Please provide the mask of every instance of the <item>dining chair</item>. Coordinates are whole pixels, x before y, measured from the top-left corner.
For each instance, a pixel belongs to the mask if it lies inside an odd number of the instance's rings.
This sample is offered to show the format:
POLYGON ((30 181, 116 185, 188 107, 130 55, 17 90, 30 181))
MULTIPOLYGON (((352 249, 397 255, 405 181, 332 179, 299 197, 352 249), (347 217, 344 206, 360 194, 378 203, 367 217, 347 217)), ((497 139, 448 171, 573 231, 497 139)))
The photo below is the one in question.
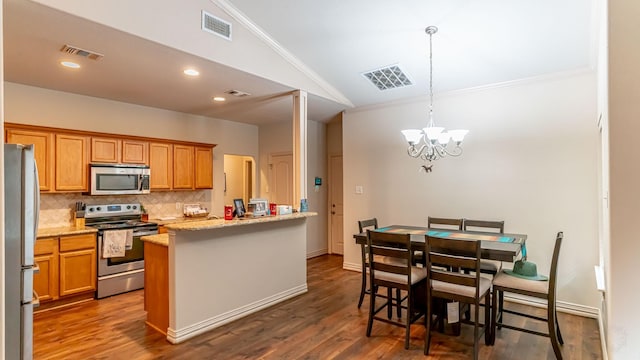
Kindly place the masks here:
POLYGON ((428 217, 428 228, 433 229, 442 229, 459 230, 463 230, 463 219, 444 218, 428 217))
MULTIPOLYGON (((361 244, 361 251, 362 271, 361 288, 360 295, 358 303, 358 308, 361 308, 364 298, 365 294, 370 294, 371 290, 367 289, 367 276, 369 264, 368 265, 367 244, 361 244)), ((370 219, 362 220, 358 221, 359 233, 362 233, 368 229, 378 229, 378 225, 377 218, 372 218, 370 219)))
MULTIPOLYGON (((481 220, 463 219, 463 231, 493 232, 502 234, 504 231, 504 221, 491 221, 481 220)), ((492 274, 490 275, 495 276, 502 267, 502 263, 497 261, 487 260, 482 260, 480 268, 481 273, 492 274)))
MULTIPOLYGON (((491 279, 480 276, 481 242, 473 240, 448 239, 425 235, 427 268, 427 304, 432 304, 434 298, 463 303, 474 306, 474 319, 470 323, 474 325, 474 343, 473 347, 474 359, 478 359, 479 346, 478 341, 484 332, 485 344, 489 345, 492 338, 487 330, 490 323, 490 315, 488 307, 484 312, 484 324, 480 324, 479 317, 482 299, 488 304, 490 299, 491 279), (473 269, 473 274, 468 274, 457 269, 473 269), (445 265, 444 269, 441 265, 445 265)), ((425 318, 425 340, 424 355, 429 354, 432 327, 433 323, 432 314, 432 306, 428 306, 425 318)), ((458 318, 460 314, 460 308, 458 304, 458 318)))
POLYGON ((562 360, 562 354, 560 346, 564 343, 562 337, 559 326, 556 309, 557 272, 559 256, 561 245, 563 238, 563 232, 557 232, 548 281, 532 280, 525 278, 518 277, 502 272, 498 273, 493 279, 492 322, 492 337, 491 342, 495 342, 496 329, 506 328, 546 337, 550 338, 555 355, 558 360, 562 360), (504 308, 504 292, 523 295, 543 299, 547 301, 547 314, 546 318, 533 315, 504 308), (548 332, 541 332, 526 328, 505 324, 503 318, 504 313, 522 316, 547 323, 548 332))
POLYGON ((410 331, 410 325, 424 315, 427 269, 413 266, 411 261, 413 251, 410 234, 389 233, 367 230, 367 241, 370 270, 369 274, 371 288, 387 287, 386 302, 382 305, 376 308, 377 291, 371 291, 369 313, 366 336, 370 337, 374 320, 376 320, 405 328, 405 349, 409 349, 410 331), (403 318, 391 319, 393 307, 407 309, 403 318), (406 296, 401 299, 392 297, 392 289, 406 292, 406 296), (377 314, 387 308, 387 317, 376 316, 377 314), (406 299, 406 306, 401 304, 406 299))

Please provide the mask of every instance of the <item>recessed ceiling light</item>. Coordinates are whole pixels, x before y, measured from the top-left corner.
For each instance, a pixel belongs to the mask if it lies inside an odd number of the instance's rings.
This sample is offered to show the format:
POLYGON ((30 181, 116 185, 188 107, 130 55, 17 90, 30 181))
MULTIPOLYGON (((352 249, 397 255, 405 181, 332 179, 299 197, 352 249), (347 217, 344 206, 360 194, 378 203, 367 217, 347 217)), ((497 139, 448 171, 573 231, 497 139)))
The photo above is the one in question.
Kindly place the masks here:
POLYGON ((75 69, 80 68, 80 65, 76 63, 68 61, 61 61, 60 64, 66 67, 75 69))
POLYGON ((223 102, 227 100, 223 97, 215 96, 217 97, 213 97, 213 101, 218 102, 223 102))
POLYGON ((199 72, 197 70, 193 69, 186 69, 183 71, 185 75, 192 76, 198 76, 199 74, 199 72))

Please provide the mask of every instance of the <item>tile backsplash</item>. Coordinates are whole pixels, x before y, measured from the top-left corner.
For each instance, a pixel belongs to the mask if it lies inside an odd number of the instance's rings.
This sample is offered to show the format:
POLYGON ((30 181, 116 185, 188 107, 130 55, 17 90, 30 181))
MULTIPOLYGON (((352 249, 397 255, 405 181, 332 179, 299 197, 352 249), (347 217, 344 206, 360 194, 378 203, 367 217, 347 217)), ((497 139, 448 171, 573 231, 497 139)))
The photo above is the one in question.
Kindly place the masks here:
POLYGON ((109 196, 89 196, 76 193, 70 194, 50 194, 42 193, 40 201, 40 210, 39 227, 44 228, 73 226, 73 212, 76 201, 81 201, 89 205, 100 204, 108 204, 141 202, 149 214, 149 218, 156 218, 176 216, 182 216, 182 207, 176 210, 176 203, 182 204, 187 203, 200 203, 204 207, 210 208, 210 190, 198 190, 196 191, 172 192, 153 192, 149 194, 141 195, 109 196))

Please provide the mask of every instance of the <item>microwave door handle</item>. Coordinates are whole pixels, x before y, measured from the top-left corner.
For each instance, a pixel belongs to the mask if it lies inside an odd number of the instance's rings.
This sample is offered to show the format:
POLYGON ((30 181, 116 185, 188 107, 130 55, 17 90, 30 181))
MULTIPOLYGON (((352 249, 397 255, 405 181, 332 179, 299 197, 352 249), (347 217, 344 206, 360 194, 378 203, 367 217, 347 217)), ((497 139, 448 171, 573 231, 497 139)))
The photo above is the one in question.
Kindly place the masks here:
POLYGON ((138 184, 139 189, 137 189, 141 192, 143 189, 143 174, 139 174, 138 177, 138 182, 139 186, 138 184))

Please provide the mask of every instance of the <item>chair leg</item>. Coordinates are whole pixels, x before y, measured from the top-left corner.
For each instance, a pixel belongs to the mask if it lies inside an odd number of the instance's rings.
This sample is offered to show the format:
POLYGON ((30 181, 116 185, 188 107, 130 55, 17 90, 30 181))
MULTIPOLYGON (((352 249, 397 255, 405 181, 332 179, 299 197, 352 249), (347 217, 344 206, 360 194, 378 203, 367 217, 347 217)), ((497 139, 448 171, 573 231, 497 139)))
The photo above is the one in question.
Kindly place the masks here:
MULTIPOLYGON (((411 320, 411 316, 410 315, 412 311, 411 306, 411 299, 408 299, 407 311, 405 330, 405 349, 409 349, 410 331, 411 320)), ((399 299, 400 291, 400 290, 398 288, 397 293, 399 299)), ((401 307, 399 303, 398 305, 398 311, 402 310, 401 309, 401 307)))
POLYGON ((557 330, 557 315, 555 309, 555 304, 549 303, 547 307, 548 308, 547 321, 548 325, 549 335, 555 355, 558 360, 562 360, 562 355, 560 347, 558 335, 557 330))
POLYGON ((387 313, 388 319, 391 319, 392 317, 393 300, 392 293, 392 289, 389 287, 387 287, 387 313))
POLYGON ((431 335, 432 321, 431 316, 432 318, 432 310, 433 308, 431 299, 427 296, 427 310, 425 316, 425 336, 424 355, 428 355, 429 352, 431 335))
POLYGON ((397 317, 400 318, 402 317, 401 310, 402 312, 402 304, 401 291, 400 289, 396 289, 396 294, 397 312, 397 317))
POLYGON ((558 321, 557 313, 556 315, 556 328, 558 336, 558 337, 559 342, 562 346, 564 343, 561 333, 558 321))
POLYGON ((361 290, 358 305, 358 309, 360 309, 361 305, 362 305, 366 289, 367 266, 365 252, 365 246, 361 244, 361 251, 362 271, 361 290))
POLYGON ((504 292, 502 291, 497 291, 498 295, 498 310, 497 315, 498 323, 497 328, 499 331, 502 327, 501 324, 503 321, 503 317, 504 297, 504 292))
MULTIPOLYGON (((474 320, 474 343, 473 347, 474 355, 474 360, 478 360, 479 346, 478 341, 479 343, 479 300, 476 299, 475 309, 474 320)), ((469 310, 471 306, 469 303, 469 310)))
POLYGON ((485 296, 484 317, 485 345, 492 345, 492 336, 491 317, 490 294, 489 290, 485 296))
POLYGON ((358 304, 358 309, 360 309, 363 302, 366 290, 366 278, 367 276, 366 267, 367 266, 363 265, 362 273, 361 290, 359 299, 358 304))
POLYGON ((498 317, 497 310, 497 302, 498 290, 493 290, 493 293, 491 297, 491 328, 490 326, 491 334, 491 339, 490 344, 493 345, 495 344, 496 331, 497 315, 498 317))
POLYGON ((366 335, 368 338, 371 334, 375 309, 375 307, 376 293, 372 291, 370 298, 369 311, 369 316, 367 326, 366 335))

